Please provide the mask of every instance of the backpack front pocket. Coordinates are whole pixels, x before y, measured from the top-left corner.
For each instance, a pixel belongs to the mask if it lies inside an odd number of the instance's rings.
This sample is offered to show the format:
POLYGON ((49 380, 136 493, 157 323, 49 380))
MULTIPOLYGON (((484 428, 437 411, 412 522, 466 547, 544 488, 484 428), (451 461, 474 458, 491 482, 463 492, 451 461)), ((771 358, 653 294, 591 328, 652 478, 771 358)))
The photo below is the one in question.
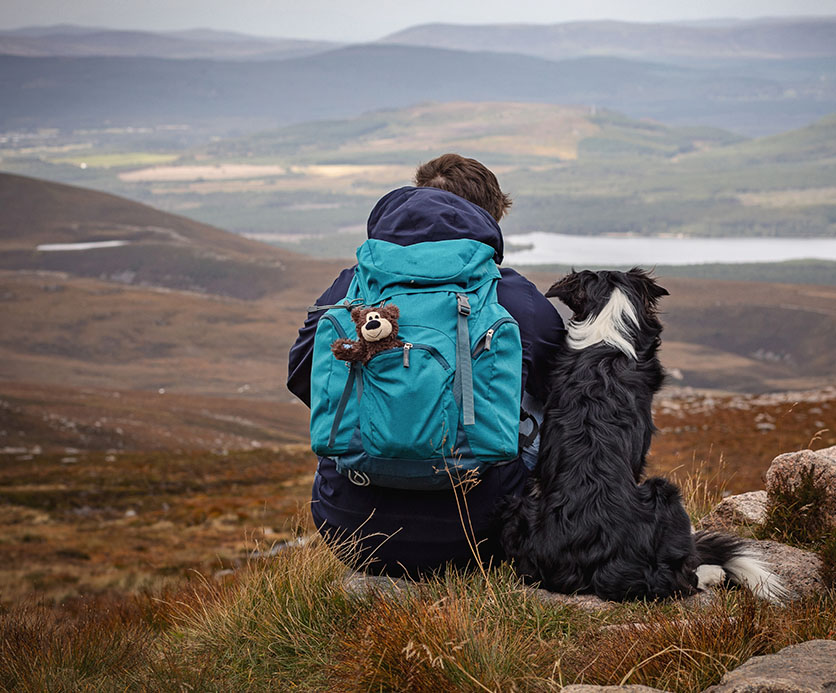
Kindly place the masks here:
POLYGON ((311 372, 311 419, 310 432, 312 449, 320 456, 335 456, 347 451, 351 437, 357 425, 358 417, 356 405, 356 382, 360 368, 359 364, 353 364, 335 359, 331 352, 331 345, 337 338, 345 338, 353 327, 347 312, 343 313, 326 313, 318 323, 314 345, 314 362, 319 365, 311 372))
POLYGON ((404 347, 384 351, 369 360, 362 371, 362 393, 360 399, 360 425, 363 447, 368 454, 380 457, 423 460, 452 457, 458 420, 458 410, 453 399, 452 388, 454 371, 450 365, 434 347, 421 344, 408 344, 404 347))
POLYGON ((521 380, 519 366, 521 358, 521 345, 519 327, 511 317, 498 319, 477 341, 472 351, 473 364, 472 371, 475 406, 475 425, 466 427, 465 431, 473 454, 479 459, 486 462, 494 462, 514 459, 518 453, 519 423, 519 405, 521 394, 521 380))

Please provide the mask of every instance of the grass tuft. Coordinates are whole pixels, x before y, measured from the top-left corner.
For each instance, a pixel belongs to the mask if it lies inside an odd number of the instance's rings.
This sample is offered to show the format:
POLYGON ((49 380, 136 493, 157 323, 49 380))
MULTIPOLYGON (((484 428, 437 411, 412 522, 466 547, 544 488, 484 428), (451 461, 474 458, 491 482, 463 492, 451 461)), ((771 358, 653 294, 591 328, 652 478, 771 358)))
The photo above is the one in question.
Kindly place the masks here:
POLYGON ((828 490, 819 473, 810 465, 800 471, 797 482, 787 473, 778 471, 773 487, 769 492, 767 504, 767 516, 760 533, 763 538, 774 538, 789 544, 805 547, 816 546, 820 544, 828 530, 826 511, 828 490))
POLYGON ((822 561, 821 576, 823 583, 831 589, 836 589, 836 532, 831 532, 823 541, 819 549, 818 554, 822 561))

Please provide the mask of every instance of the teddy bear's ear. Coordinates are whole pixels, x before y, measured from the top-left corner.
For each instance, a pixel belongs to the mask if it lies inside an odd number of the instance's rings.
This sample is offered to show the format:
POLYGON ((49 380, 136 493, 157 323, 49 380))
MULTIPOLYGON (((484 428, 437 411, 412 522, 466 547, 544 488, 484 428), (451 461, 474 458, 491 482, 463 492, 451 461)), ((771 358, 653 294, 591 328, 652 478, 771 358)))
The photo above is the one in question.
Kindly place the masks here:
POLYGON ((382 316, 391 319, 398 319, 400 315, 399 309, 396 305, 392 304, 388 304, 381 307, 380 312, 382 316))
POLYGON ((369 309, 363 306, 358 306, 351 311, 351 317, 354 322, 359 324, 363 322, 364 315, 369 309))

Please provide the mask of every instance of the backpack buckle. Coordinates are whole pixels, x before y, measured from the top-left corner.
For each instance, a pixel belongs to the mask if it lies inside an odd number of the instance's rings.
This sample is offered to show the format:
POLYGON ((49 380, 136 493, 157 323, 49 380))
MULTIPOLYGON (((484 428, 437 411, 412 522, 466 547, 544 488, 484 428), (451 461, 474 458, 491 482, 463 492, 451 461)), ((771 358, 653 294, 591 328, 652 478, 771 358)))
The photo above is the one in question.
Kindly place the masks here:
POLYGON ((456 294, 457 298, 457 302, 458 314, 465 316, 469 316, 471 312, 471 308, 467 296, 464 294, 456 294))

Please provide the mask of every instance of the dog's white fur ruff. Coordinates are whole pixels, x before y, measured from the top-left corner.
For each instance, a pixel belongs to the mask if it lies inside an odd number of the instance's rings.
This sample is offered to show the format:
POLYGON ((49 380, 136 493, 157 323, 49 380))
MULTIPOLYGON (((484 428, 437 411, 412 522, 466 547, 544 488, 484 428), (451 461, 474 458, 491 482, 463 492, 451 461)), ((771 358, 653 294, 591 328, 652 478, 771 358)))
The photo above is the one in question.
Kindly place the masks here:
POLYGON ((628 339, 627 324, 628 320, 638 327, 638 319, 633 306, 624 293, 619 289, 615 287, 605 307, 597 315, 589 316, 586 320, 579 322, 570 319, 567 328, 567 341, 570 347, 575 350, 581 350, 602 342, 618 349, 635 360, 637 356, 633 346, 628 339))

